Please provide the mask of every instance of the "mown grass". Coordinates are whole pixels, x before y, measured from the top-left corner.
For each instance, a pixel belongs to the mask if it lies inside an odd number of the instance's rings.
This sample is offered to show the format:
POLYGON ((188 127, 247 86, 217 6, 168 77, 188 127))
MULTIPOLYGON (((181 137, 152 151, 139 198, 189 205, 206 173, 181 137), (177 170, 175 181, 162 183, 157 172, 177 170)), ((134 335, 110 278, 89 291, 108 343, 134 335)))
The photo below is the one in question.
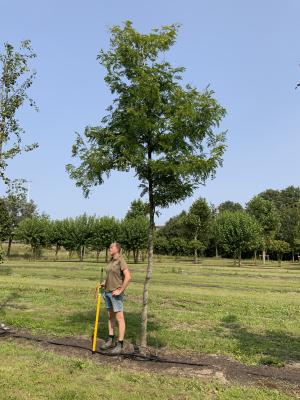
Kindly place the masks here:
POLYGON ((244 387, 237 385, 226 385, 215 382, 205 382, 198 379, 127 370, 123 367, 112 367, 98 364, 87 359, 83 360, 75 357, 66 357, 47 351, 43 351, 28 345, 21 346, 9 341, 1 342, 0 353, 0 400, 91 400, 98 399, 125 400, 138 400, 157 399, 204 400, 208 399, 225 400, 239 399, 248 400, 289 400, 295 397, 281 393, 277 390, 260 387, 244 387))
MULTIPOLYGON (((300 361, 300 315, 299 311, 300 275, 299 264, 284 263, 280 269, 275 262, 264 267, 247 264, 240 267, 234 267, 231 260, 220 260, 208 259, 202 260, 201 264, 195 265, 188 261, 175 261, 169 258, 162 258, 160 262, 156 262, 150 289, 149 320, 149 344, 155 347, 162 347, 183 352, 192 352, 229 355, 246 363, 265 363, 279 365, 287 361, 300 361)), ((90 337, 93 329, 95 306, 93 295, 95 284, 99 280, 101 268, 105 267, 104 263, 87 262, 11 261, 0 266, 0 319, 10 325, 26 329, 39 334, 58 335, 83 335, 90 337)), ((141 299, 146 264, 130 264, 133 280, 126 293, 127 340, 137 344, 139 338, 141 299)), ((107 335, 106 317, 102 306, 100 322, 99 336, 103 338, 107 335)))

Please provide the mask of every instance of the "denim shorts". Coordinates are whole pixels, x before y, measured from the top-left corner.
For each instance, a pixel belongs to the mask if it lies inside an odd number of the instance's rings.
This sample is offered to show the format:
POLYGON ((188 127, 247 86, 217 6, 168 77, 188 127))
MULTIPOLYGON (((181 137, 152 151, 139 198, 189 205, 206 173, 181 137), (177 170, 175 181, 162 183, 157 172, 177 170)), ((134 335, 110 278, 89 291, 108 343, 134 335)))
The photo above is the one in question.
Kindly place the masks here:
POLYGON ((109 292, 104 291, 103 296, 106 306, 107 309, 113 309, 114 312, 122 312, 123 310, 123 305, 124 295, 123 293, 117 296, 113 296, 111 291, 109 292))

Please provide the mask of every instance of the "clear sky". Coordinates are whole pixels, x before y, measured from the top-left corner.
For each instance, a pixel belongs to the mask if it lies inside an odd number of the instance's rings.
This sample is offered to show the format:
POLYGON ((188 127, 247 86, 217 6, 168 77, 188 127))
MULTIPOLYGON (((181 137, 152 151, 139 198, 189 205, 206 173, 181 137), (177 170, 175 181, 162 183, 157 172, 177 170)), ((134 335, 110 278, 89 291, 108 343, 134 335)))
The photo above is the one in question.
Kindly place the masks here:
MULTIPOLYGON (((24 39, 30 39, 38 57, 33 63, 38 74, 30 92, 40 107, 39 114, 27 108, 18 115, 26 133, 26 142, 39 141, 39 149, 22 155, 11 162, 8 171, 11 178, 25 178, 31 181, 30 197, 38 204, 39 210, 47 213, 53 218, 75 216, 83 213, 123 217, 131 202, 139 196, 137 181, 132 174, 115 174, 103 185, 94 189, 89 199, 84 199, 81 191, 67 175, 65 165, 71 161, 71 147, 75 138, 75 132, 82 132, 85 126, 99 123, 111 98, 103 79, 105 71, 95 59, 99 50, 108 46, 109 27, 129 19, 133 21, 135 28, 146 33, 152 28, 177 22, 182 24, 177 41, 168 56, 172 64, 186 67, 185 80, 202 89, 209 85, 215 91, 217 100, 229 111, 220 128, 228 130, 227 141, 228 148, 224 157, 224 166, 217 171, 216 178, 195 192, 194 198, 201 196, 216 205, 227 199, 245 204, 254 195, 268 188, 281 189, 289 185, 299 186, 300 114, 300 90, 293 90, 300 77, 300 0, 205 0, 154 0, 146 2, 139 0, 118 0, 112 1, 80 0, 0 0, 0 44, 6 41, 17 44, 24 39)), ((170 217, 189 207, 193 198, 163 211, 157 223, 163 223, 170 217)))

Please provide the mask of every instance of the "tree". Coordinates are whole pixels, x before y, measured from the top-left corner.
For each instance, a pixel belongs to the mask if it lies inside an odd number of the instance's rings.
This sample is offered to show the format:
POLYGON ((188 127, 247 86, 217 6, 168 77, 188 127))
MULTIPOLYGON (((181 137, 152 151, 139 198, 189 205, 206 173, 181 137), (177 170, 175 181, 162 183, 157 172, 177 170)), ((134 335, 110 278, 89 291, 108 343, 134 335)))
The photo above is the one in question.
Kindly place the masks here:
POLYGON ((204 198, 200 198, 194 202, 190 208, 188 213, 186 217, 186 224, 188 225, 190 234, 194 244, 194 262, 197 263, 198 255, 198 248, 203 251, 203 246, 207 246, 209 238, 210 228, 210 222, 212 217, 211 210, 209 206, 204 198))
POLYGON ((140 216, 147 217, 149 213, 149 208, 147 203, 145 203, 140 199, 136 200, 135 200, 131 203, 130 208, 127 213, 125 217, 126 218, 135 218, 140 216))
POLYGON ((4 262, 3 261, 4 256, 3 252, 2 243, 4 240, 8 238, 10 230, 11 222, 11 221, 7 207, 5 200, 2 198, 0 198, 0 263, 4 262))
POLYGON ((220 213, 225 211, 229 211, 233 212, 238 211, 243 211, 243 208, 241 204, 236 202, 233 202, 228 200, 222 203, 218 206, 218 212, 220 213))
POLYGON ((255 218, 262 227, 263 237, 263 264, 265 264, 265 260, 266 250, 268 247, 270 241, 275 235, 279 227, 279 215, 275 207, 271 201, 267 200, 260 196, 256 196, 248 202, 246 207, 246 211, 255 218))
POLYGON ((276 240, 272 239, 271 241, 270 239, 269 247, 270 251, 271 251, 277 254, 277 256, 278 264, 281 265, 282 257, 284 253, 288 253, 291 250, 289 245, 287 242, 280 240, 276 240))
POLYGON ((294 207, 300 200, 300 187, 298 187, 290 186, 286 188, 281 190, 267 189, 266 191, 262 192, 257 196, 259 196, 267 200, 271 201, 277 210, 280 211, 281 209, 294 207))
POLYGON ((66 232, 64 228, 65 224, 63 220, 53 220, 55 221, 50 221, 48 228, 47 235, 47 239, 48 243, 55 246, 55 260, 57 260, 58 254, 59 251, 64 244, 66 240, 66 232))
POLYGON ((149 221, 147 217, 140 215, 136 217, 125 218, 122 222, 120 229, 120 240, 125 249, 133 252, 134 260, 135 263, 138 263, 140 250, 147 248, 147 237, 149 221))
POLYGON ((4 43, 4 51, 0 56, 0 148, 0 179, 7 183, 9 180, 5 174, 5 171, 8 164, 8 160, 13 158, 23 151, 30 151, 37 147, 37 143, 31 144, 22 148, 21 144, 24 131, 16 118, 17 111, 23 106, 26 101, 37 110, 35 102, 28 96, 27 91, 31 86, 37 72, 31 70, 29 66, 29 61, 37 56, 32 50, 30 40, 21 41, 20 48, 17 52, 12 45, 8 43, 4 43))
POLYGON ((14 238, 15 232, 18 225, 23 219, 38 215, 37 210, 37 206, 32 200, 28 202, 27 199, 27 190, 24 186, 25 180, 21 179, 17 179, 9 182, 8 186, 4 200, 9 214, 10 220, 10 225, 8 235, 8 241, 7 256, 10 257, 11 245, 14 238))
POLYGON ((78 135, 73 148, 73 156, 79 158, 82 163, 78 166, 68 165, 67 169, 71 177, 87 196, 92 186, 102 184, 105 176, 109 176, 112 170, 124 171, 133 170, 140 182, 142 195, 148 194, 149 214, 148 251, 148 262, 144 286, 141 322, 141 346, 145 347, 147 343, 148 291, 153 267, 153 241, 155 226, 155 211, 178 202, 192 195, 194 189, 215 174, 217 167, 221 165, 223 154, 225 150, 224 133, 216 134, 213 129, 218 126, 225 114, 225 109, 214 99, 212 90, 208 89, 200 92, 189 84, 185 87, 180 85, 184 68, 173 68, 169 62, 165 60, 165 54, 175 42, 178 29, 177 25, 166 26, 159 29, 155 29, 149 34, 141 34, 134 29, 131 22, 127 21, 123 27, 115 26, 111 28, 110 49, 106 52, 102 50, 98 57, 99 61, 108 70, 105 79, 115 97, 99 127, 87 127, 83 136, 78 135))
POLYGON ((64 231, 65 237, 63 241, 63 245, 67 250, 72 251, 76 250, 79 256, 80 261, 83 261, 86 249, 93 234, 94 230, 95 221, 95 217, 84 214, 73 219, 71 218, 67 219, 64 223, 64 231))
POLYGON ((218 215, 216 223, 216 233, 218 240, 218 242, 225 251, 234 255, 234 261, 238 260, 239 267, 241 264, 241 260, 242 252, 257 249, 261 244, 261 238, 262 230, 259 224, 254 217, 246 213, 237 211, 235 212, 230 212, 226 211, 218 215))
POLYGON ((158 235, 162 237, 163 236, 169 239, 175 237, 183 238, 187 238, 190 237, 190 234, 188 226, 186 223, 187 214, 186 211, 182 211, 181 213, 175 216, 170 218, 160 230, 158 231, 158 235))
POLYGON ((34 216, 34 217, 25 219, 20 222, 16 230, 16 236, 18 239, 31 246, 33 259, 36 259, 40 249, 47 244, 47 234, 49 222, 48 218, 44 216, 38 217, 34 216))
POLYGON ((295 250, 299 248, 298 241, 300 238, 300 201, 293 206, 288 206, 280 210, 280 228, 278 234, 278 238, 288 243, 290 250, 292 253, 292 260, 294 261, 295 250))
POLYGON ((105 216, 99 219, 99 223, 97 226, 97 233, 99 240, 99 244, 100 242, 104 249, 105 247, 106 253, 106 263, 108 260, 108 251, 110 244, 118 240, 118 239, 120 235, 120 224, 118 220, 113 217, 105 216))

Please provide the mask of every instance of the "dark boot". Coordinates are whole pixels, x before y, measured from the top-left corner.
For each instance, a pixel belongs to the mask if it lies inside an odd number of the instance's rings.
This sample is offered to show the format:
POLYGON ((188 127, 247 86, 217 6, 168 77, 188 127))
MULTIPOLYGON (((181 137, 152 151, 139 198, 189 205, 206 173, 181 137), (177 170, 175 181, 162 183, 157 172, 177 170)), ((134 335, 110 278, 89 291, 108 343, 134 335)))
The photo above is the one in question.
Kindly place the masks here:
POLYGON ((110 354, 115 355, 121 354, 123 350, 123 347, 121 343, 119 341, 116 346, 111 350, 110 354))
POLYGON ((100 347, 101 350, 106 350, 112 348, 113 348, 117 345, 116 344, 115 338, 113 338, 109 337, 104 344, 103 343, 100 347))

